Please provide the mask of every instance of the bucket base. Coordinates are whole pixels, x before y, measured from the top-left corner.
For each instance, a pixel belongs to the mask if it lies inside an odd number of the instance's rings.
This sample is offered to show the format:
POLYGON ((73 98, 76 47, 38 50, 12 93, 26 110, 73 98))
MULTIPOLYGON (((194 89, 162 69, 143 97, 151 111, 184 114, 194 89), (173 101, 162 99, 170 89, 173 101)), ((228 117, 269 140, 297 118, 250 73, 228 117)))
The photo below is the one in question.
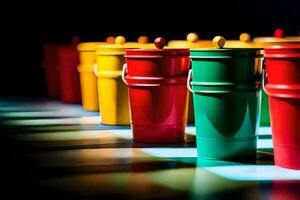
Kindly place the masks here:
POLYGON ((285 168, 294 169, 300 170, 300 147, 298 148, 294 147, 286 147, 274 145, 274 155, 275 165, 285 168))
POLYGON ((133 137, 134 142, 141 143, 181 143, 185 141, 185 133, 184 128, 180 128, 176 126, 168 125, 132 125, 133 137))
POLYGON ((127 126, 131 124, 128 122, 111 122, 103 121, 100 123, 104 125, 117 126, 127 126))
POLYGON ((100 110, 98 108, 85 106, 83 104, 82 108, 83 110, 93 112, 97 112, 100 110))
POLYGON ((126 126, 130 125, 130 120, 128 118, 130 117, 120 115, 119 117, 113 116, 114 117, 108 116, 103 114, 102 116, 100 111, 101 124, 106 125, 118 126, 119 125, 123 126, 124 125, 128 125, 126 126))
POLYGON ((256 158, 256 154, 257 138, 253 138, 246 140, 233 140, 229 141, 225 140, 211 140, 200 138, 202 139, 197 139, 197 149, 198 157, 201 158, 207 159, 226 160, 249 160, 255 160, 256 158))

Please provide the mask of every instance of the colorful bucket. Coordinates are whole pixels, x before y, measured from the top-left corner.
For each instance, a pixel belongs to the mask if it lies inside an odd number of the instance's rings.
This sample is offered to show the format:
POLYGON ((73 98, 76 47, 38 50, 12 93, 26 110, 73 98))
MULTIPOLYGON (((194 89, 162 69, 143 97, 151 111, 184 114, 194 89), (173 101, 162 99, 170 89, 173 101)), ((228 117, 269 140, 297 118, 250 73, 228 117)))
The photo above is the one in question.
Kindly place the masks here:
POLYGON ((198 157, 210 159, 232 160, 239 159, 255 159, 256 153, 257 134, 259 122, 260 100, 261 67, 262 63, 262 55, 260 49, 230 49, 191 49, 192 70, 190 70, 188 82, 188 86, 193 93, 195 114, 196 134, 198 157), (193 78, 191 84, 189 81, 191 74, 193 78))
POLYGON ((78 52, 79 50, 79 57, 80 63, 77 68, 80 74, 80 81, 82 100, 82 106, 84 110, 93 111, 98 111, 99 109, 98 95, 97 86, 97 79, 94 73, 94 66, 96 63, 96 53, 95 55, 96 47, 97 45, 106 44, 108 44, 104 42, 88 42, 84 43, 80 43, 77 47, 78 52))
MULTIPOLYGON (((271 47, 276 45, 295 44, 300 44, 300 37, 285 37, 284 35, 284 31, 281 29, 276 29, 274 32, 274 37, 257 37, 253 39, 253 42, 256 46, 266 48, 271 47)), ((261 125, 265 126, 269 126, 270 124, 270 120, 269 107, 268 98, 267 94, 263 91, 262 92, 262 101, 261 120, 261 125)))
POLYGON ((79 72, 77 71, 77 67, 79 63, 79 57, 78 53, 76 49, 76 45, 64 45, 59 47, 58 51, 59 67, 60 85, 61 97, 62 101, 66 102, 67 103, 80 103, 81 101, 80 83, 79 78, 79 72))
POLYGON ((185 128, 187 121, 187 114, 188 92, 185 84, 189 67, 189 49, 162 49, 164 45, 158 44, 164 39, 157 38, 155 45, 161 49, 126 49, 126 55, 127 63, 123 69, 123 81, 127 84, 129 93, 133 139, 135 142, 156 143, 170 143, 183 142, 185 138, 185 128))
POLYGON ((273 140, 274 157, 276 165, 283 167, 295 169, 300 169, 300 45, 284 45, 280 46, 276 46, 265 49, 265 69, 266 73, 265 80, 265 90, 269 98, 271 123, 273 140))
POLYGON ((95 71, 97 77, 98 95, 100 112, 101 120, 102 124, 111 125, 130 125, 130 119, 128 97, 128 93, 126 85, 123 83, 121 75, 122 75, 122 68, 125 62, 124 56, 126 47, 128 45, 124 44, 125 40, 119 41, 120 36, 116 38, 117 44, 109 45, 101 45, 96 47, 96 59, 97 67, 95 71))
POLYGON ((47 86, 48 96, 51 97, 59 97, 60 95, 59 77, 58 64, 58 47, 61 45, 57 44, 45 44, 43 47, 43 67, 44 69, 47 86))

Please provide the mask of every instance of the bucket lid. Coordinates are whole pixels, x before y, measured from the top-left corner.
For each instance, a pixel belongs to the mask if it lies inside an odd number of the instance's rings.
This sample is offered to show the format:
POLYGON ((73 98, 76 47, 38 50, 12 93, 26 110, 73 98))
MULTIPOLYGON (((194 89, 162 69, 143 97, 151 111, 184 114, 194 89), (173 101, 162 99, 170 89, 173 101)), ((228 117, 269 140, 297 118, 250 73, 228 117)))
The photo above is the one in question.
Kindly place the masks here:
POLYGON ((265 57, 268 58, 300 58, 300 44, 287 44, 285 45, 279 45, 273 46, 266 48, 265 49, 265 57))
POLYGON ((165 41, 163 38, 159 37, 155 39, 154 44, 156 48, 151 48, 131 49, 126 49, 126 53, 125 57, 128 58, 135 58, 139 57, 144 58, 146 57, 151 58, 166 56, 180 56, 180 55, 184 56, 188 56, 189 54, 189 49, 187 48, 180 48, 182 49, 176 48, 167 48, 169 47, 164 48, 165 46, 165 41))
POLYGON ((212 40, 199 40, 199 38, 198 34, 194 33, 190 33, 186 36, 186 40, 172 40, 168 42, 168 46, 174 48, 189 48, 206 47, 212 47, 213 45, 211 41, 212 40))
POLYGON ((126 41, 125 37, 121 36, 117 36, 115 40, 115 44, 108 44, 100 45, 96 46, 96 55, 124 55, 125 53, 125 49, 130 48, 140 48, 138 44, 139 43, 126 43, 126 41))
POLYGON ((104 45, 108 43, 105 42, 86 42, 82 43, 81 42, 78 46, 77 44, 77 50, 80 51, 96 51, 96 46, 100 45, 104 45))
POLYGON ((298 36, 285 36, 285 33, 283 29, 277 28, 274 32, 274 37, 257 37, 253 39, 254 42, 261 43, 274 43, 278 44, 283 43, 300 43, 300 37, 298 36))
POLYGON ((147 36, 143 35, 142 35, 138 37, 137 42, 126 42, 126 44, 128 47, 129 48, 155 48, 155 45, 153 43, 149 43, 149 38, 147 36))
POLYGON ((262 50, 264 49, 260 48, 223 48, 223 46, 226 46, 226 41, 224 37, 220 36, 216 36, 213 40, 213 44, 216 46, 213 48, 194 48, 190 49, 191 53, 191 58, 228 58, 245 56, 246 57, 260 57, 263 55, 262 50))
POLYGON ((272 37, 257 37, 253 39, 254 42, 258 42, 271 43, 300 43, 300 37, 295 37, 291 36, 289 37, 280 38, 272 37))
POLYGON ((129 48, 155 48, 155 45, 152 43, 146 43, 132 42, 126 42, 126 46, 129 48))
POLYGON ((251 35, 248 33, 241 33, 239 37, 239 40, 226 40, 225 48, 260 48, 261 46, 256 43, 253 42, 251 38, 251 35))

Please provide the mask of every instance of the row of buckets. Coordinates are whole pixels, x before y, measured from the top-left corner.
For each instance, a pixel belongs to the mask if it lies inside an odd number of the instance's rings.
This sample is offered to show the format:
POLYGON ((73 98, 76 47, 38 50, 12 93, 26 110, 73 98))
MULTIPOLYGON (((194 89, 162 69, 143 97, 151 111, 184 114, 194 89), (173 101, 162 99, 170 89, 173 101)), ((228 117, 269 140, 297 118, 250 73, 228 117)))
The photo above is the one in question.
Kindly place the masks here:
POLYGON ((221 36, 215 37, 213 41, 200 41, 196 33, 188 34, 187 41, 170 41, 167 46, 164 38, 157 38, 153 44, 148 42, 146 36, 138 42, 126 42, 124 37, 109 38, 106 43, 83 43, 66 46, 50 45, 44 47, 45 58, 51 54, 52 58, 45 61, 45 70, 48 83, 49 95, 53 97, 60 97, 65 102, 78 103, 82 101, 83 109, 90 111, 100 111, 102 123, 108 125, 126 125, 131 124, 134 141, 148 143, 176 143, 185 141, 185 129, 187 121, 191 122, 195 121, 197 150, 199 157, 210 159, 235 160, 256 160, 258 126, 268 124, 270 120, 260 121, 261 116, 267 115, 270 109, 270 115, 273 139, 275 164, 282 167, 300 169, 300 43, 300 37, 257 38, 250 41, 248 33, 240 36, 246 40, 234 41, 227 41, 221 36))

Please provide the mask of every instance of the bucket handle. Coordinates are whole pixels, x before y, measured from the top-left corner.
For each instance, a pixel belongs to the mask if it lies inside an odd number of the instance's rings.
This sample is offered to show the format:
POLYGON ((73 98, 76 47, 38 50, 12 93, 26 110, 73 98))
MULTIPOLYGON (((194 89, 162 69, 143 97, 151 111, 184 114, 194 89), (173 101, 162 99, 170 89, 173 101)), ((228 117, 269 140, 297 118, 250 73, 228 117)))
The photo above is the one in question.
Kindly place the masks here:
POLYGON ((96 77, 98 77, 98 65, 95 63, 93 66, 93 71, 96 77))
POLYGON ((192 73, 192 69, 189 69, 187 80, 187 87, 190 92, 193 93, 190 83, 191 83, 192 73))
POLYGON ((122 78, 123 82, 127 85, 127 80, 126 82, 125 77, 127 73, 127 63, 125 63, 123 64, 122 73, 122 78))
POLYGON ((266 81, 267 83, 267 76, 265 68, 265 59, 263 59, 262 74, 262 86, 264 91, 266 91, 265 86, 266 81))

